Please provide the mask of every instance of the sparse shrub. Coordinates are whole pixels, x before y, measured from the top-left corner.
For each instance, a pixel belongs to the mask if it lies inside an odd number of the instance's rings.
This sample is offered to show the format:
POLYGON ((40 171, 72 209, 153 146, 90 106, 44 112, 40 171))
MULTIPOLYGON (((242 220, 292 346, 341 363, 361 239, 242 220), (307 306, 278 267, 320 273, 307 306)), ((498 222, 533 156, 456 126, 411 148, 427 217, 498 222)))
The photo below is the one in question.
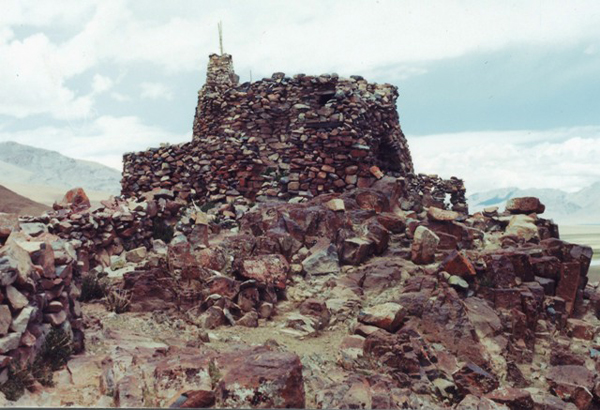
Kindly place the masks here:
POLYGON ((53 328, 47 335, 41 349, 32 364, 27 364, 23 362, 14 362, 9 366, 8 373, 8 379, 4 384, 0 386, 0 390, 8 400, 15 401, 21 397, 26 389, 30 390, 36 380, 45 386, 53 386, 53 371, 57 370, 66 364, 72 353, 72 343, 68 334, 62 328, 53 328))
POLYGON ((222 375, 215 361, 211 360, 209 364, 208 371, 210 379, 211 379, 212 386, 214 389, 222 377, 222 375))
POLYGON ((54 386, 53 375, 53 371, 50 364, 44 362, 42 358, 39 355, 35 360, 31 368, 31 372, 34 378, 42 384, 42 385, 50 387, 54 386))
POLYGON ((8 378, 6 382, 0 386, 0 390, 9 401, 16 401, 21 397, 26 389, 31 389, 35 381, 31 373, 30 365, 29 367, 23 363, 11 363, 8 370, 8 378))
POLYGON ((166 244, 170 243, 173 238, 174 234, 174 228, 168 224, 162 219, 156 217, 153 221, 153 239, 159 239, 166 243, 166 244))
POLYGON ((44 343, 39 354, 39 358, 42 363, 48 363, 52 371, 58 370, 64 365, 66 364, 72 353, 72 342, 70 336, 61 328, 53 328, 46 336, 44 343))
POLYGON ((82 287, 81 291, 80 300, 84 302, 96 299, 102 299, 106 295, 107 291, 107 284, 99 274, 93 273, 89 273, 84 275, 82 279, 82 287))
POLYGON ((112 289, 106 297, 107 309, 118 314, 123 313, 127 311, 129 307, 131 299, 131 295, 126 291, 122 289, 112 289))

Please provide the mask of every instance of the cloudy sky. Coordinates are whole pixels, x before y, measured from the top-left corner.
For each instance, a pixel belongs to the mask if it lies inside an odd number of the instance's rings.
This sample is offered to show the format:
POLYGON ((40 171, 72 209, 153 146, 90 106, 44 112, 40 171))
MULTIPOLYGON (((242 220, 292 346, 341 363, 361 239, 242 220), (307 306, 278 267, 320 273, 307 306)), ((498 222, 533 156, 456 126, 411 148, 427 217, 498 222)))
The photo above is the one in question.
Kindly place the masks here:
POLYGON ((236 70, 243 81, 269 76, 274 72, 317 74, 335 72, 343 76, 359 74, 374 82, 387 82, 399 86, 398 106, 402 127, 409 141, 417 171, 464 178, 470 192, 509 186, 559 188, 573 191, 600 179, 600 4, 597 0, 467 1, 328 1, 196 1, 90 1, 82 0, 44 1, 3 0, 0 27, 0 141, 9 140, 58 151, 69 156, 97 161, 119 169, 122 152, 142 150, 163 142, 189 141, 198 91, 203 84, 208 54, 218 51, 217 21, 223 21, 225 51, 233 55, 236 70))

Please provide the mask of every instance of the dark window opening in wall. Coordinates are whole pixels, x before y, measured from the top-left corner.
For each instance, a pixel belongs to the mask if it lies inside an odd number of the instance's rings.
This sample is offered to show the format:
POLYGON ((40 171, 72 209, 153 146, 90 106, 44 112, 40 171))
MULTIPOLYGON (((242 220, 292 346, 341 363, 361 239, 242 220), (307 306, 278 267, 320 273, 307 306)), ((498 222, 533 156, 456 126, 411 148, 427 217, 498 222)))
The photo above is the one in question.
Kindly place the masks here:
POLYGON ((333 90, 329 91, 325 91, 321 93, 320 93, 318 101, 320 106, 324 106, 327 102, 335 96, 335 91, 333 90))
POLYGON ((396 148, 391 145, 389 141, 385 137, 381 137, 381 139, 377 151, 377 157, 380 163, 380 167, 384 170, 395 171, 402 171, 400 156, 399 156, 396 148))

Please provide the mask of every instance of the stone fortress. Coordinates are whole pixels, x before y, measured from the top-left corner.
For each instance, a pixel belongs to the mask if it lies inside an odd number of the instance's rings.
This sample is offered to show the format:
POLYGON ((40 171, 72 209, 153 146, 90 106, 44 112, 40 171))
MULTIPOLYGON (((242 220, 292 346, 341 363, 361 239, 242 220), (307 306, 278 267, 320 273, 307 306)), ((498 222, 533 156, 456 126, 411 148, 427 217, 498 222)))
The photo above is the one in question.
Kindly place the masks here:
POLYGON ((426 202, 439 205, 452 203, 454 210, 467 213, 463 182, 455 178, 443 180, 435 176, 415 175, 408 145, 400 126, 396 107, 397 87, 387 84, 371 84, 358 75, 345 80, 336 74, 315 76, 297 74, 291 78, 280 72, 257 82, 239 84, 239 77, 235 74, 231 55, 212 54, 209 59, 206 82, 200 91, 193 127, 193 140, 188 143, 166 146, 141 152, 125 154, 121 194, 132 197, 157 188, 169 189, 183 200, 216 201, 241 195, 252 200, 258 197, 289 199, 296 196, 311 197, 320 194, 368 187, 385 175, 405 179, 407 190, 426 202))

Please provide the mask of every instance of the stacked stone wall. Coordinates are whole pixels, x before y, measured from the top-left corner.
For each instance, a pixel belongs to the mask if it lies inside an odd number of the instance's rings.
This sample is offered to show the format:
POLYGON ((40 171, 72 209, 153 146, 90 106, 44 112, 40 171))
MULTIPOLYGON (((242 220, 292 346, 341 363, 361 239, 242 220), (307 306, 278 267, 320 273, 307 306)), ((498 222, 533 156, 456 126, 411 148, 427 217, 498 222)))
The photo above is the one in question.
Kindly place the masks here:
POLYGON ((124 155, 122 193, 128 197, 160 187, 174 190, 179 197, 203 199, 210 196, 241 195, 251 198, 262 195, 274 197, 311 196, 327 192, 341 192, 358 187, 368 187, 384 175, 408 176, 413 173, 412 161, 406 140, 401 130, 396 109, 397 88, 388 84, 371 84, 359 76, 343 79, 334 74, 317 76, 297 75, 291 78, 279 73, 260 81, 238 85, 228 56, 211 56, 206 84, 200 92, 193 128, 193 142, 124 155))

